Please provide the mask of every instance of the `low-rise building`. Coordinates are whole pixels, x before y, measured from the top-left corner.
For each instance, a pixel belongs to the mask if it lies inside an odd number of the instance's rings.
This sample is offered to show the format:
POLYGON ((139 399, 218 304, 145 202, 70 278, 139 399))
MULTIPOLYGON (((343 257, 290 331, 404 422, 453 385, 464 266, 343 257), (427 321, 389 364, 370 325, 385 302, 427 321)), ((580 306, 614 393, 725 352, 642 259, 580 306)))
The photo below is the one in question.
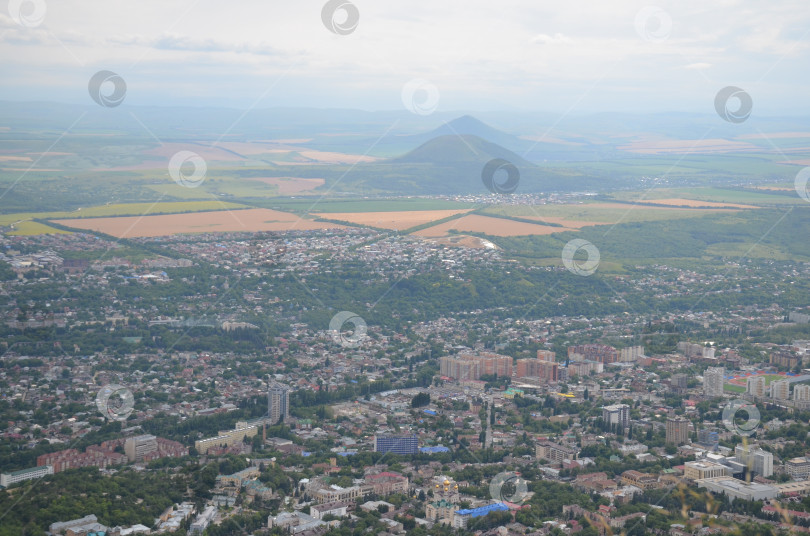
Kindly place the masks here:
POLYGON ((354 503, 343 501, 338 501, 334 502, 326 503, 310 506, 310 514, 314 519, 319 520, 328 515, 332 515, 338 517, 344 517, 348 515, 349 508, 353 506, 354 503))
POLYGON ((724 477, 729 475, 729 470, 726 466, 719 463, 712 462, 705 460, 699 460, 684 463, 684 478, 694 481, 709 479, 709 478, 724 477))
POLYGON ((544 459, 551 463, 560 465, 566 460, 577 460, 578 452, 574 447, 569 447, 546 441, 536 444, 536 459, 544 459))
POLYGON ((501 511, 502 512, 509 511, 508 506, 501 502, 497 502, 487 505, 472 509, 462 509, 455 511, 453 518, 452 527, 458 529, 465 529, 470 520, 479 517, 487 516, 489 513, 501 511))
POLYGON ((785 461, 785 469, 789 476, 795 480, 806 480, 810 475, 810 458, 806 457, 798 457, 785 461))
POLYGON ((0 487, 6 487, 24 481, 35 479, 54 474, 53 466, 49 465, 44 465, 20 470, 7 473, 0 474, 0 487))
POLYGON ((621 474, 621 481, 626 484, 634 486, 644 490, 652 489, 658 487, 658 476, 653 474, 645 473, 633 470, 628 470, 621 474))
POLYGON ((695 481, 699 487, 704 487, 708 490, 714 493, 723 493, 733 500, 738 499, 749 501, 761 501, 776 498, 779 492, 777 488, 769 485, 752 482, 747 482, 729 477, 715 477, 695 481))

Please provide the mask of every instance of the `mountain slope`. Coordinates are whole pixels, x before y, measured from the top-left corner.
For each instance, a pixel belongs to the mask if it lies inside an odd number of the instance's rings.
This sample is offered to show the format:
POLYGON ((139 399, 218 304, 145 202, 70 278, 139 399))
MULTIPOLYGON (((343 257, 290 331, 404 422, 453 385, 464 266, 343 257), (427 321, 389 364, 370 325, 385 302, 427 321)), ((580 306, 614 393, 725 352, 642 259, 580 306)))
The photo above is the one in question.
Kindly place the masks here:
POLYGON ((403 156, 389 160, 393 163, 430 164, 443 166, 461 164, 478 164, 482 166, 494 158, 500 158, 511 162, 518 167, 532 167, 533 165, 525 160, 517 154, 501 146, 474 135, 442 135, 426 142, 403 156))
POLYGON ((464 115, 446 123, 431 131, 424 133, 401 137, 398 141, 410 143, 415 146, 443 136, 474 136, 502 146, 512 151, 519 151, 527 145, 526 140, 522 140, 518 137, 496 129, 469 115, 464 115))

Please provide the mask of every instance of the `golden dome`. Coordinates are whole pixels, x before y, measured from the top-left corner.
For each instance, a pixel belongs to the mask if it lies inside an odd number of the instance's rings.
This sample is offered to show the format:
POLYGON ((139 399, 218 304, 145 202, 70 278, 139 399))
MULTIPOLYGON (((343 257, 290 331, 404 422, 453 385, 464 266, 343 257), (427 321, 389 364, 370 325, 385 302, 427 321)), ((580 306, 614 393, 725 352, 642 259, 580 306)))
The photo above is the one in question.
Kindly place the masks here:
POLYGON ((444 480, 444 485, 447 486, 450 484, 449 480, 445 479, 447 480, 444 480))

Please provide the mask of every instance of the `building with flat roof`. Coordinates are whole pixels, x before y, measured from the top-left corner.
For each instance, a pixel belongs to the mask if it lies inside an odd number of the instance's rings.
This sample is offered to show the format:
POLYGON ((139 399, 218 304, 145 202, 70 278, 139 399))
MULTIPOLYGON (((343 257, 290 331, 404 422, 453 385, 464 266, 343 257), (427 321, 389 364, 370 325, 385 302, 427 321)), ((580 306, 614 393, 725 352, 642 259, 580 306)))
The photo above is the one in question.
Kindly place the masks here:
POLYGON ((798 384, 794 386, 793 395, 793 400, 796 402, 810 402, 810 385, 804 384, 798 384))
POLYGON ((553 383, 559 381, 559 364, 555 362, 538 359, 518 359, 516 363, 516 378, 524 378, 529 377, 534 378, 538 378, 545 383, 553 383))
POLYGON ((757 376, 752 376, 747 378, 746 387, 746 393, 751 395, 755 397, 764 397, 766 393, 766 380, 765 376, 759 375, 757 376))
POLYGON ((630 407, 626 404, 616 404, 603 407, 602 410, 602 417, 604 422, 610 425, 616 425, 623 429, 628 427, 629 421, 630 407))
POLYGON ((726 476, 696 480, 696 484, 700 487, 703 487, 714 493, 721 493, 726 495, 732 500, 739 499, 749 501, 759 501, 772 499, 777 497, 779 492, 778 488, 769 485, 752 482, 747 482, 726 476))
POLYGON ((465 529, 469 521, 472 519, 485 516, 493 512, 505 512, 510 510, 507 505, 501 502, 497 502, 487 505, 472 509, 463 509, 455 511, 453 517, 452 528, 465 529))
POLYGON ((310 506, 310 515, 315 519, 319 520, 328 515, 332 515, 340 518, 347 516, 350 508, 354 506, 354 502, 342 501, 336 501, 334 502, 326 503, 310 506))
POLYGON ((410 436, 382 436, 374 435, 374 451, 384 453, 390 452, 395 454, 408 455, 418 453, 418 437, 414 435, 410 436))
POLYGON ((771 398, 778 400, 789 400, 790 396, 790 382, 787 378, 783 380, 780 380, 771 382, 770 387, 771 394, 771 398))
POLYGON ((741 445, 736 445, 735 452, 735 459, 746 467, 749 472, 754 472, 757 476, 768 477, 773 475, 773 454, 752 445, 741 445))
POLYGON ((158 450, 157 439, 155 435, 140 435, 131 438, 127 438, 125 442, 124 449, 128 459, 131 462, 142 462, 152 454, 158 450))
POLYGON ((569 361, 573 362, 582 361, 595 361, 606 365, 619 361, 619 352, 614 348, 610 346, 601 344, 585 344, 581 345, 571 346, 567 349, 569 361))
POLYGON ((453 356, 445 356, 440 358, 440 375, 450 377, 459 380, 477 380, 486 375, 492 375, 510 378, 513 376, 513 357, 487 352, 483 352, 477 355, 464 353, 453 356))
POLYGON ((214 447, 225 446, 230 446, 242 441, 247 437, 252 437, 257 435, 258 431, 258 425, 250 425, 246 422, 237 422, 235 429, 230 431, 220 431, 218 436, 211 438, 207 438, 195 441, 195 447, 199 454, 207 454, 208 450, 214 447))
POLYGON ((207 506, 203 512, 199 514, 189 527, 188 535, 201 535, 214 519, 217 513, 217 508, 214 506, 207 506))
POLYGON ((276 424, 281 421, 285 422, 289 421, 290 416, 289 412, 290 404, 289 402, 290 390, 288 386, 275 382, 270 385, 268 392, 268 417, 271 424, 276 424))
POLYGON ((712 478, 729 476, 730 469, 722 464, 704 460, 693 461, 685 462, 684 467, 684 478, 695 481, 712 478))
POLYGON ((810 458, 806 457, 798 457, 785 461, 785 469, 789 476, 795 480, 807 480, 810 475, 810 458))
POLYGON ((671 443, 677 446, 687 443, 689 439, 689 429, 690 421, 682 417, 678 416, 676 417, 668 417, 666 423, 666 442, 671 443))
POLYGON ((722 397, 724 393, 724 389, 725 367, 708 367, 704 373, 703 380, 704 396, 711 398, 722 397))
POLYGON ((0 474, 0 487, 6 487, 24 481, 35 479, 54 474, 54 468, 50 465, 44 465, 20 470, 7 473, 0 474))
POLYGON ((52 523, 49 527, 49 532, 52 534, 61 534, 66 532, 69 530, 82 529, 96 527, 104 527, 98 523, 98 519, 93 513, 84 517, 63 522, 58 522, 52 523))
POLYGON ((698 444, 702 447, 707 449, 713 451, 717 450, 719 446, 719 431, 704 428, 698 431, 698 444))
POLYGON ((541 442, 536 445, 536 459, 544 459, 553 464, 561 465, 566 460, 577 460, 578 452, 576 449, 547 441, 541 442))

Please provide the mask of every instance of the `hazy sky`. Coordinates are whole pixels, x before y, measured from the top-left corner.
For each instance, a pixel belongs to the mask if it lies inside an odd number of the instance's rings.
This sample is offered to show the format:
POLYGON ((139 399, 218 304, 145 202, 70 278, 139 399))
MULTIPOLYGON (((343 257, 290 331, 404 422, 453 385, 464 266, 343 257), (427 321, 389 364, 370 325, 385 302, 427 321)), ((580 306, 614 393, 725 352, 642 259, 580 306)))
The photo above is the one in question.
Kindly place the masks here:
MULTIPOLYGON (((179 105, 348 107, 370 109, 403 109, 402 88, 415 78, 430 81, 432 94, 417 92, 417 103, 435 96, 439 110, 485 110, 516 109, 582 112, 605 111, 687 111, 713 113, 715 93, 727 85, 739 86, 751 95, 756 113, 774 115, 810 115, 807 82, 810 75, 810 12, 805 1, 683 0, 653 4, 630 0, 553 2, 530 0, 410 0, 351 0, 360 16, 355 30, 342 35, 329 31, 322 20, 322 0, 136 0, 57 0, 43 1, 0 0, 0 75, 3 80, 0 99, 61 101, 92 104, 86 87, 92 75, 103 68, 119 74, 127 83, 126 105, 179 105)), ((343 25, 346 13, 338 10, 335 22, 343 25)))

